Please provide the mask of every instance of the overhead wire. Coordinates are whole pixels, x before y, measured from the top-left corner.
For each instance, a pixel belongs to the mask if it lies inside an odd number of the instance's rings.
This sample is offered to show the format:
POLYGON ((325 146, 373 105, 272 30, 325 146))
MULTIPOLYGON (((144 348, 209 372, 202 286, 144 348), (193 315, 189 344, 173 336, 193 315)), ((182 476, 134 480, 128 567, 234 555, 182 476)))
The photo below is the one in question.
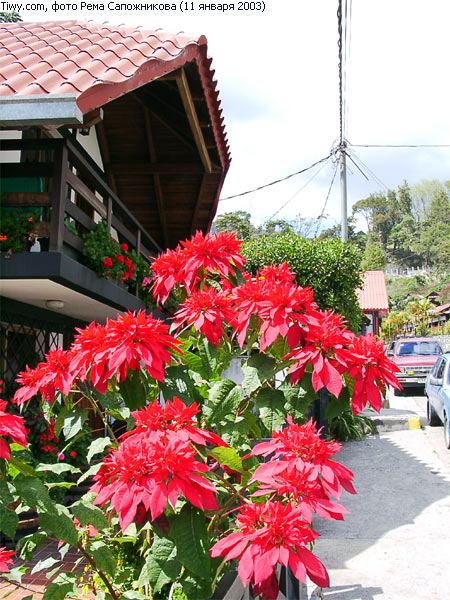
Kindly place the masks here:
POLYGON ((333 186, 337 172, 338 168, 338 162, 335 163, 335 164, 333 176, 328 190, 322 210, 317 220, 317 225, 314 233, 314 237, 317 237, 319 229, 321 224, 321 220, 324 216, 326 207, 330 196, 331 190, 333 186))
MULTIPOLYGON (((377 183, 383 187, 388 191, 389 191, 389 187, 367 166, 355 152, 347 148, 349 152, 348 156, 350 157, 350 154, 356 162, 360 163, 364 169, 368 172, 373 180, 377 183)), ((357 167, 356 163, 354 163, 357 167)))
POLYGON ((354 144, 347 141, 347 145, 352 147, 369 148, 442 148, 446 148, 450 147, 450 144, 354 144))
POLYGON ((321 166, 309 179, 300 189, 296 191, 294 195, 285 202, 268 220, 269 221, 270 221, 280 212, 302 191, 306 188, 309 184, 322 170, 326 165, 328 161, 331 157, 331 156, 332 155, 328 156, 327 161, 322 164, 321 166))
POLYGON ((263 185, 247 191, 222 198, 219 199, 219 202, 229 200, 249 194, 259 191, 266 188, 277 184, 287 180, 297 175, 299 175, 313 168, 317 165, 328 161, 334 152, 332 150, 327 156, 315 162, 311 165, 305 168, 290 174, 284 177, 263 185))

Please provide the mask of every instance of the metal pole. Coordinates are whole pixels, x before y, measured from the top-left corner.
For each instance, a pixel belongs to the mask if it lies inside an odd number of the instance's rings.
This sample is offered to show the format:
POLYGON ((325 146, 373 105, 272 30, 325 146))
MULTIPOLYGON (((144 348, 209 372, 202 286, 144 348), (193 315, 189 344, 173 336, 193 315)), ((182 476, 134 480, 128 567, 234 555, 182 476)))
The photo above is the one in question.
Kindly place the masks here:
POLYGON ((341 196, 341 240, 345 243, 348 239, 348 231, 347 208, 347 186, 346 163, 346 145, 343 141, 340 147, 340 174, 341 196))

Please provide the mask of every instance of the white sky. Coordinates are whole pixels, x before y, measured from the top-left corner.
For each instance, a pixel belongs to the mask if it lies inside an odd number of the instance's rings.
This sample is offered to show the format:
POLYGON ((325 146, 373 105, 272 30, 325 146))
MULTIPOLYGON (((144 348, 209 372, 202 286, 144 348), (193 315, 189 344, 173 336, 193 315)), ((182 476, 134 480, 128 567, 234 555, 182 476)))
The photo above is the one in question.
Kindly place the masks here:
MULTIPOLYGON (((195 11, 181 12, 177 1, 177 10, 152 12, 82 11, 80 0, 73 4, 78 9, 54 12, 51 7, 54 0, 43 0, 47 12, 20 10, 23 20, 91 19, 98 22, 124 23, 151 29, 161 27, 171 32, 203 33, 207 37, 220 92, 232 159, 221 197, 239 193, 295 172, 326 156, 339 137, 337 0, 265 0, 265 11, 198 11, 199 1, 194 1, 195 11)), ((447 0, 352 0, 351 41, 347 72, 347 125, 345 136, 352 144, 450 144, 450 79, 448 75, 450 4, 447 0)), ((349 213, 352 204, 374 192, 396 187, 405 179, 412 185, 424 178, 449 180, 450 148, 392 149, 352 148, 375 176, 366 171, 369 181, 349 162, 348 181, 349 213)), ((256 224, 267 220, 286 202, 293 198, 275 218, 317 217, 321 212, 334 171, 334 166, 330 161, 301 193, 296 194, 320 167, 263 191, 219 203, 219 212, 247 210, 256 224)), ((330 225, 340 219, 340 197, 338 172, 325 212, 330 225)))

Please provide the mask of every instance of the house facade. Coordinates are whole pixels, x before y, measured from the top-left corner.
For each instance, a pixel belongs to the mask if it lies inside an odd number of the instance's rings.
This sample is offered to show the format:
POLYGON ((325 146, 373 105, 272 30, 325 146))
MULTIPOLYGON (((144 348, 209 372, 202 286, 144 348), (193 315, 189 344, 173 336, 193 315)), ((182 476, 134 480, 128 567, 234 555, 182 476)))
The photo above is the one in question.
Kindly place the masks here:
POLYGON ((7 397, 13 392, 15 376, 28 363, 34 364, 55 346, 68 347, 77 326, 115 316, 117 312, 145 308, 137 290, 100 277, 83 262, 84 236, 104 222, 111 237, 147 262, 165 248, 172 248, 198 230, 206 232, 211 226, 230 158, 218 92, 205 37, 88 22, 66 21, 42 23, 0 23, 0 145, 2 214, 12 217, 31 210, 36 218, 24 251, 2 252, 0 260, 1 344, 0 378, 4 380, 7 397))
POLYGON ((363 274, 363 286, 358 292, 359 305, 364 315, 364 319, 362 329, 362 334, 371 333, 378 336, 380 329, 381 319, 389 312, 389 307, 384 271, 372 270, 374 271, 368 271, 363 274))

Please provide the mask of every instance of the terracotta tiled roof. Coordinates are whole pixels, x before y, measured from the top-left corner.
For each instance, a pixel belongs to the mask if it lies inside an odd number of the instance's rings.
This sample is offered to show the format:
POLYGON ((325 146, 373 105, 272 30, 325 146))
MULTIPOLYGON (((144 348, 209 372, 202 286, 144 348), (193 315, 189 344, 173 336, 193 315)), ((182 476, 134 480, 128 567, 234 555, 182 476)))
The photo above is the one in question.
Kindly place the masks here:
POLYGON ((207 55, 207 41, 205 36, 193 36, 181 33, 175 35, 161 31, 80 21, 61 21, 56 22, 0 24, 0 96, 32 95, 37 94, 75 94, 80 110, 85 113, 170 72, 193 60, 197 63, 222 163, 228 165, 229 155, 219 98, 210 59, 207 55))
POLYGON ((388 311, 389 307, 385 280, 383 271, 367 271, 364 275, 363 289, 358 291, 359 304, 361 309, 363 312, 376 311, 388 311))
POLYGON ((450 303, 448 303, 443 305, 437 306, 434 310, 434 312, 438 314, 442 314, 446 313, 450 311, 450 303))

